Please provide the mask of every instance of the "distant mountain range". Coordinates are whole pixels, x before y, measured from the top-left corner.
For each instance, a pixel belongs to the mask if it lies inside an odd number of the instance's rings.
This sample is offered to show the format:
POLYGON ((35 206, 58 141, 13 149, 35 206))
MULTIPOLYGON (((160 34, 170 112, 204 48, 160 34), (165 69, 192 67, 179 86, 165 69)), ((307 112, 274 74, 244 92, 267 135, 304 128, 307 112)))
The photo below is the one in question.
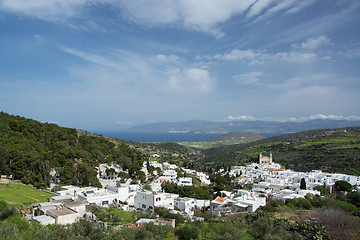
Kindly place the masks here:
POLYGON ((217 122, 196 120, 180 122, 161 122, 131 127, 126 131, 137 132, 180 132, 203 133, 216 133, 225 134, 233 131, 242 132, 272 133, 289 133, 309 130, 313 129, 330 128, 339 128, 360 126, 360 121, 341 120, 319 119, 315 119, 310 121, 299 122, 287 121, 289 122, 266 121, 235 121, 217 122))

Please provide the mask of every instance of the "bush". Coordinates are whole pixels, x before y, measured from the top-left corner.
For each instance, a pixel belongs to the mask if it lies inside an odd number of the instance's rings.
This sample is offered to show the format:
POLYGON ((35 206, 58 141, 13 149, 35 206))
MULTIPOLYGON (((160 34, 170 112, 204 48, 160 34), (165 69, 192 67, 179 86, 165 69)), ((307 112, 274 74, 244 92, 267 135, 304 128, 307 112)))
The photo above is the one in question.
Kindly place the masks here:
POLYGON ((199 231, 196 227, 186 224, 186 225, 179 227, 175 229, 175 234, 178 238, 180 240, 189 240, 198 239, 199 235, 199 231))
POLYGON ((14 216, 18 214, 18 212, 15 207, 7 207, 3 208, 0 212, 0 220, 4 220, 10 217, 14 216))
POLYGON ((349 203, 342 201, 336 200, 338 201, 335 201, 336 206, 337 206, 343 210, 347 211, 345 212, 353 213, 357 211, 358 210, 356 206, 350 203, 349 203))

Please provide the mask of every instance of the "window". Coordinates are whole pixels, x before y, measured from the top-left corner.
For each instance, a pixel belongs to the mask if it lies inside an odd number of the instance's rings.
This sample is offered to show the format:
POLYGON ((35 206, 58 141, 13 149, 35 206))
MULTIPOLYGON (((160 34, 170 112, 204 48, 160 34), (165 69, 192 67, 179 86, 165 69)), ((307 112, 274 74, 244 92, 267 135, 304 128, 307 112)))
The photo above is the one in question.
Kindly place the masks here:
POLYGON ((142 208, 146 209, 146 205, 144 204, 142 204, 142 208))
POLYGON ((149 206, 149 209, 152 210, 154 208, 151 206, 149 206))

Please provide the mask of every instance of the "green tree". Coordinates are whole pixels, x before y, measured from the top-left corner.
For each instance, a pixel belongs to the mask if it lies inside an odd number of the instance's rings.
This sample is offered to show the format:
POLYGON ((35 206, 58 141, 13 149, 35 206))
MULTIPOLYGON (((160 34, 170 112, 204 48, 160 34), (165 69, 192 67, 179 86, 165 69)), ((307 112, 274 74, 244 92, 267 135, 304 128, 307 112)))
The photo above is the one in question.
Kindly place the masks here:
POLYGON ((0 142, 0 179, 2 174, 2 173, 8 160, 8 151, 6 145, 0 142))
POLYGON ((180 240, 193 240, 198 239, 199 235, 199 229, 194 226, 188 224, 184 224, 186 225, 179 227, 175 229, 175 234, 178 238, 180 240))
POLYGON ((307 189, 306 184, 305 178, 301 178, 300 187, 300 189, 306 190, 307 189))
POLYGON ((335 187, 336 191, 346 191, 348 192, 352 190, 352 185, 346 181, 342 181, 342 180, 340 181, 336 181, 335 183, 335 187))

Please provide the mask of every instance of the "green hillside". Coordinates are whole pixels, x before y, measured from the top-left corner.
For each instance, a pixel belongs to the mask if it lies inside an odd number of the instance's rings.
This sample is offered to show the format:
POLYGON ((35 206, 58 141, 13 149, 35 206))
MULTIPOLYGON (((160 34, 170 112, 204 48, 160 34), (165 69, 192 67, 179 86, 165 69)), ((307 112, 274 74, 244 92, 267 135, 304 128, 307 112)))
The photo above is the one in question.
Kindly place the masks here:
POLYGON ((203 149, 208 149, 213 147, 217 147, 225 145, 230 145, 242 143, 247 143, 267 138, 255 132, 237 132, 233 131, 235 132, 230 132, 224 135, 204 141, 200 142, 185 142, 179 143, 182 145, 194 148, 203 149))
POLYGON ((202 152, 206 156, 200 160, 199 164, 213 167, 217 166, 243 164, 247 162, 253 162, 258 160, 258 156, 260 152, 266 154, 273 153, 274 160, 288 168, 298 171, 309 171, 318 169, 329 172, 336 172, 360 175, 360 127, 352 127, 350 128, 313 130, 269 138, 254 142, 245 144, 240 144, 209 149, 202 152))
POLYGON ((11 175, 16 179, 20 179, 25 183, 30 183, 37 187, 46 188, 50 183, 50 170, 55 169, 62 184, 70 184, 86 186, 90 185, 95 186, 99 186, 100 184, 97 178, 95 169, 100 163, 109 162, 116 162, 125 168, 129 169, 129 174, 135 179, 144 177, 140 169, 145 158, 142 152, 129 145, 124 141, 111 139, 70 128, 60 127, 54 124, 44 123, 18 116, 13 116, 0 111, 0 170, 1 174, 11 175))

